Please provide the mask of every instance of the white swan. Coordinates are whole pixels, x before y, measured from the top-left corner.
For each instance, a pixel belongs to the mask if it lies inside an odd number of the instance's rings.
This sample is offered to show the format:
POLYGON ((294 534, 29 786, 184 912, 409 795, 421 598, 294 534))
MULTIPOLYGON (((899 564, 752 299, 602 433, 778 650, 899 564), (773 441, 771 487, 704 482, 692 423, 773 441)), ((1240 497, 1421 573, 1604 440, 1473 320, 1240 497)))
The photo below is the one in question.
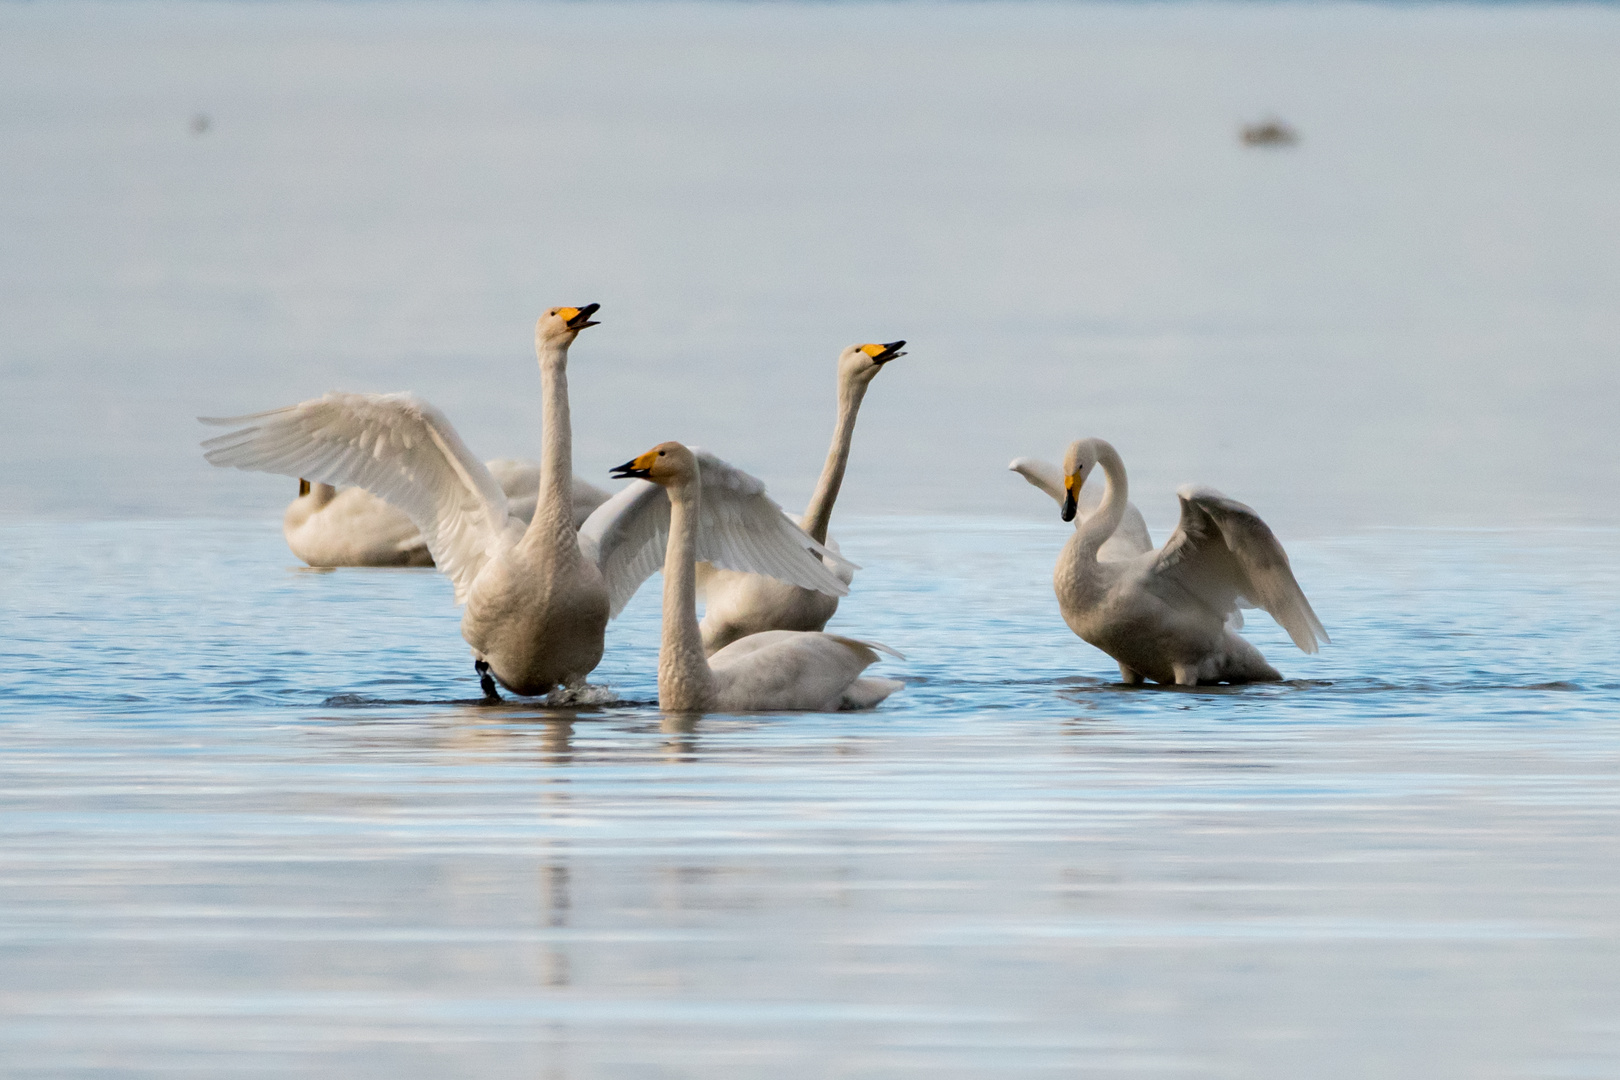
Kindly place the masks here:
MULTIPOLYGON (((704 598, 704 616, 700 624, 705 651, 710 654, 745 636, 772 629, 810 631, 822 630, 837 610, 838 598, 822 592, 798 588, 768 577, 714 569, 700 564, 698 571, 700 590, 704 598)), ((829 519, 846 470, 858 411, 870 382, 888 362, 902 355, 905 340, 881 344, 850 345, 841 352, 838 364, 838 409, 834 435, 818 484, 798 524, 814 539, 836 552, 837 544, 828 538, 829 519)), ((847 585, 852 580, 854 565, 845 563, 847 585)))
MULTIPOLYGON (((465 603, 461 633, 472 647, 486 697, 496 696, 494 679, 519 694, 535 695, 580 684, 601 659, 606 622, 658 566, 668 502, 635 490, 622 491, 598 508, 580 529, 573 527, 571 433, 566 381, 567 348, 599 307, 551 309, 537 321, 536 345, 542 377, 543 439, 537 508, 526 529, 510 516, 507 498, 489 470, 470 454, 449 422, 433 406, 408 394, 329 394, 291 407, 207 423, 248 425, 204 443, 210 463, 362 486, 405 511, 420 531, 438 568, 454 582, 456 601, 465 603)), ((805 587, 845 590, 844 584, 811 553, 824 550, 789 522, 756 482, 720 499, 703 532, 705 556, 720 566, 779 574, 805 587)))
MULTIPOLYGON (((1150 533, 1140 512, 1132 503, 1127 502, 1124 514, 1118 527, 1098 551, 1098 559, 1104 561, 1127 559, 1152 550, 1153 546, 1150 533)), ((1061 505, 1065 498, 1063 469, 1043 460, 1021 456, 1009 463, 1008 469, 1019 474, 1034 487, 1046 493, 1061 505)), ((1102 500, 1101 493, 1094 488, 1087 491, 1085 501, 1077 507, 1077 528, 1097 512, 1102 500)))
POLYGON ((1138 684, 1145 678, 1167 684, 1278 681, 1281 677, 1253 645, 1230 629, 1225 619, 1246 601, 1269 612, 1304 652, 1313 653, 1329 638, 1293 576, 1283 547, 1254 511, 1207 488, 1184 486, 1179 491, 1181 521, 1163 548, 1123 561, 1099 562, 1098 550, 1121 522, 1129 489, 1123 462, 1110 443, 1089 437, 1072 443, 1065 458, 1063 520, 1074 520, 1079 492, 1094 466, 1102 466, 1108 486, 1101 508, 1078 528, 1065 546, 1054 571, 1054 588, 1065 621, 1078 636, 1116 659, 1124 682, 1138 684))
POLYGON ((678 442, 665 442, 614 470, 614 476, 643 478, 667 490, 671 514, 664 568, 663 619, 658 678, 660 708, 673 712, 852 709, 872 707, 903 686, 899 681, 860 677, 887 647, 820 632, 773 630, 750 635, 706 658, 696 615, 695 561, 703 555, 699 523, 707 514, 714 487, 707 463, 700 468, 694 453, 678 442))
MULTIPOLYGON (((434 561, 420 532, 406 514, 361 487, 338 488, 300 478, 299 496, 288 506, 283 519, 284 536, 292 552, 306 564, 316 567, 431 567, 434 561)), ((537 500, 540 472, 538 463, 515 459, 496 459, 485 464, 507 496, 509 513, 526 525, 532 519, 537 500)), ((610 495, 577 476, 572 478, 573 510, 576 528, 610 495)))
POLYGON ((283 534, 290 549, 300 560, 313 567, 341 567, 432 566, 432 557, 418 530, 405 514, 361 488, 338 489, 332 485, 300 479, 299 496, 288 505, 283 518, 283 534))

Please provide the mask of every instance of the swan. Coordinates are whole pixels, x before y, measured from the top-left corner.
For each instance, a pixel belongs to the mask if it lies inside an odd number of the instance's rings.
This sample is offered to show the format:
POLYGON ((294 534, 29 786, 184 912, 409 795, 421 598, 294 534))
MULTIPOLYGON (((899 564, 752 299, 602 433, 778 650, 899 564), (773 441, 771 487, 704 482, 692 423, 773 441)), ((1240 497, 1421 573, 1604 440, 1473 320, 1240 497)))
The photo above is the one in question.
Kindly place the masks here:
MULTIPOLYGON (((711 654, 740 638, 767 630, 820 631, 837 611, 838 598, 818 591, 799 588, 768 577, 714 569, 699 564, 699 587, 704 599, 704 616, 700 624, 705 652, 711 654)), ((834 436, 819 481, 798 524, 813 538, 837 553, 839 547, 827 537, 831 513, 846 470, 857 415, 868 386, 887 363, 902 355, 905 340, 886 343, 852 345, 842 350, 837 366, 838 408, 834 436)), ((845 563, 849 574, 844 583, 852 581, 854 565, 845 563)))
MULTIPOLYGON (((1144 519, 1133 503, 1127 502, 1124 514, 1118 527, 1099 549, 1097 557, 1102 561, 1115 561, 1132 557, 1153 550, 1152 540, 1144 519)), ((1021 475, 1028 483, 1049 495, 1061 505, 1065 498, 1063 470, 1044 460, 1021 456, 1009 463, 1008 469, 1021 475)), ((1085 506, 1078 506, 1076 528, 1096 513, 1101 501, 1101 494, 1093 496, 1088 490, 1085 506)))
POLYGON ((283 518, 283 534, 290 549, 302 562, 315 567, 364 566, 432 566, 432 557, 419 532, 408 516, 362 488, 338 489, 332 485, 299 479, 299 496, 288 505, 283 518))
POLYGON ((664 567, 663 618, 658 674, 659 708, 672 712, 859 709, 873 707, 904 685, 895 680, 860 677, 881 651, 899 656, 885 646, 816 631, 768 630, 737 640, 706 658, 696 613, 696 560, 702 556, 698 530, 713 489, 709 467, 679 442, 665 442, 613 470, 614 477, 642 479, 665 489, 671 510, 664 567))
POLYGON ((1254 646, 1232 630, 1227 618, 1249 601, 1270 613, 1304 652, 1311 653, 1330 640, 1292 574, 1283 546, 1253 510, 1208 488, 1188 485, 1179 489, 1181 520, 1163 548, 1123 560, 1099 561, 1098 550, 1123 519, 1129 492, 1124 464, 1112 444, 1089 437, 1072 443, 1065 458, 1062 519, 1075 519, 1079 494, 1092 468, 1101 466, 1108 486, 1101 507, 1075 530, 1063 549, 1054 571, 1053 586, 1065 621, 1078 636, 1116 659, 1124 682, 1137 685, 1147 678, 1163 684, 1239 683, 1282 679, 1254 646))
MULTIPOLYGON (((600 306, 551 308, 536 323, 536 350, 542 377, 543 440, 536 510, 526 527, 510 515, 507 497, 489 469, 474 458, 443 414, 414 395, 333 393, 286 408, 205 423, 246 426, 205 441, 206 458, 215 465, 310 477, 329 484, 358 484, 404 511, 420 531, 438 569, 453 581, 456 601, 465 605, 461 625, 486 697, 497 698, 496 681, 518 695, 537 695, 580 686, 602 657, 606 623, 660 565, 658 557, 669 515, 667 501, 638 490, 623 490, 599 506, 577 531, 573 520, 571 430, 565 371, 569 347, 600 306)), ((790 523, 758 483, 717 484, 715 512, 704 520, 701 538, 706 557, 719 566, 776 574, 805 587, 847 590, 842 581, 816 555, 837 559, 790 523)))
MULTIPOLYGON (((284 512, 283 531, 290 549, 300 560, 313 567, 431 567, 434 563, 420 532, 405 513, 362 488, 339 488, 299 478, 299 495, 284 512)), ((495 459, 485 464, 508 497, 508 513, 526 525, 533 517, 539 485, 539 464, 518 459, 495 459)), ((572 481, 573 511, 576 529, 610 494, 576 475, 572 481)))

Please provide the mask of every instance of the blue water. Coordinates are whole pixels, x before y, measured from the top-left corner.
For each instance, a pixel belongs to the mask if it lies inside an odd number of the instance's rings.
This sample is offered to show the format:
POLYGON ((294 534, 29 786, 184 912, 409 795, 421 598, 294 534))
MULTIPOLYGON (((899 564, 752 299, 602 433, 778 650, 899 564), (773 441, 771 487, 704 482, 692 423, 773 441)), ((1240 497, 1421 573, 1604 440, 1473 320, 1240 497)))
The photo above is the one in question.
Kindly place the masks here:
POLYGON ((1279 686, 1195 691, 1117 687, 1109 660, 1076 640, 1059 621, 1047 579, 1064 526, 943 518, 870 518, 840 526, 845 551, 865 566, 834 626, 893 644, 909 657, 881 667, 908 686, 875 713, 670 719, 656 712, 657 578, 613 627, 596 681, 613 686, 623 703, 579 712, 481 704, 446 582, 431 572, 299 570, 270 521, 9 525, 0 534, 0 1062, 7 1076, 1053 1076, 1614 1076, 1620 1064, 1620 725, 1618 532, 1381 530, 1289 544, 1298 575, 1336 642, 1306 658, 1261 614, 1247 630, 1292 681, 1279 686))

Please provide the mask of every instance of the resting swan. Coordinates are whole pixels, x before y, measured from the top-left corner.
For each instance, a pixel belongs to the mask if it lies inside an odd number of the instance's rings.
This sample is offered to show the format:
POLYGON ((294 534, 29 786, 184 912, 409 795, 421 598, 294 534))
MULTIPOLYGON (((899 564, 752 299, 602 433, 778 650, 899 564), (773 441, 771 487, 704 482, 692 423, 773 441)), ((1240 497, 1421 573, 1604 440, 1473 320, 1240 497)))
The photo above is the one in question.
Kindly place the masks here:
POLYGON ((693 452, 678 442, 665 442, 614 470, 614 476, 642 478, 667 490, 671 514, 664 568, 663 621, 658 673, 659 707, 669 712, 860 709, 874 706, 904 685, 894 680, 860 677, 887 647, 820 632, 769 630, 735 641, 706 659, 696 614, 695 561, 702 556, 698 526, 713 488, 706 463, 701 470, 693 452))
POLYGON ((1054 571, 1054 588, 1065 622, 1080 637, 1116 659, 1124 682, 1136 684, 1146 679, 1179 685, 1278 681, 1281 677, 1253 645, 1231 630, 1226 621, 1244 599, 1268 611, 1304 652, 1313 653, 1329 638, 1293 576, 1283 547, 1253 510, 1210 489, 1187 485, 1180 489, 1181 521, 1163 548, 1120 561, 1099 562, 1098 551, 1123 520, 1129 490, 1123 462, 1110 443, 1090 437, 1071 444, 1065 458, 1062 519, 1073 521, 1083 483, 1096 466, 1102 467, 1108 487, 1100 509, 1081 524, 1065 546, 1054 571))
MULTIPOLYGON (((435 407, 408 394, 329 394, 291 407, 209 423, 249 425, 203 443, 210 463, 362 486, 406 512, 420 531, 439 569, 454 582, 456 602, 466 604, 461 624, 487 697, 496 697, 495 680, 524 696, 579 685, 602 658, 605 624, 658 566, 668 503, 629 489, 610 498, 576 531, 572 506, 571 430, 565 371, 569 346, 600 305, 551 309, 536 324, 536 346, 542 377, 543 441, 536 510, 527 528, 510 516, 506 494, 435 407)), ((806 587, 845 590, 843 583, 815 556, 825 550, 792 525, 756 482, 722 488, 714 515, 703 522, 705 556, 718 565, 777 574, 806 587)))
MULTIPOLYGON (((362 488, 338 488, 300 478, 299 496, 286 508, 282 528, 290 549, 301 560, 313 567, 340 567, 433 566, 433 559, 419 531, 406 514, 362 488)), ((539 484, 539 464, 515 459, 496 459, 485 464, 507 496, 509 513, 526 525, 533 517, 539 484)), ((573 480, 573 512, 577 528, 609 494, 576 476, 573 480)))
MULTIPOLYGON (((705 612, 700 626, 705 653, 711 654, 744 636, 768 630, 820 631, 838 608, 838 598, 821 592, 799 588, 768 577, 713 569, 700 564, 698 571, 705 612)), ((836 552, 838 546, 827 537, 830 518, 847 466, 857 414, 870 382, 889 361, 906 354, 900 351, 906 343, 902 340, 884 344, 851 345, 841 352, 838 364, 838 412, 833 439, 818 484, 798 524, 814 539, 836 552)), ((843 563, 849 576, 843 579, 847 585, 852 580, 854 567, 843 563)))
MULTIPOLYGON (((1141 513, 1132 503, 1127 502, 1121 524, 1099 549, 1097 557, 1102 561, 1114 561, 1129 558, 1153 550, 1151 537, 1141 513)), ((1046 493, 1061 505, 1065 499, 1063 471, 1057 466, 1042 460, 1020 456, 1009 463, 1008 469, 1019 474, 1031 485, 1046 493)), ((1100 494, 1093 494, 1093 488, 1083 505, 1078 506, 1076 528, 1095 514, 1102 501, 1100 494)))

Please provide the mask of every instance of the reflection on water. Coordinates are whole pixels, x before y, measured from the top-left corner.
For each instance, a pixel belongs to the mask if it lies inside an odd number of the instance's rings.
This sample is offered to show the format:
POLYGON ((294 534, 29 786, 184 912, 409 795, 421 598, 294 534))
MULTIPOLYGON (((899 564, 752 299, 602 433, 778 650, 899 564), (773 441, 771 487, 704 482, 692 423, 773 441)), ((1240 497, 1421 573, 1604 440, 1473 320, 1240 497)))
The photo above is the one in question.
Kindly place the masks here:
POLYGON ((1619 648, 1620 536, 1612 532, 1482 533, 1382 532, 1290 546, 1298 573, 1336 643, 1307 658, 1261 617, 1248 630, 1291 681, 1253 688, 1131 689, 1062 626, 1047 584, 1062 528, 885 518, 844 527, 840 540, 866 566, 838 624, 904 649, 906 690, 872 714, 665 717, 655 709, 656 588, 614 625, 599 678, 621 703, 557 711, 522 702, 483 706, 445 582, 422 572, 294 574, 274 524, 34 524, 0 529, 0 894, 0 1058, 8 1075, 697 1076, 859 1075, 1604 1076, 1620 1071, 1620 719, 1620 682, 1606 668, 1619 648))

